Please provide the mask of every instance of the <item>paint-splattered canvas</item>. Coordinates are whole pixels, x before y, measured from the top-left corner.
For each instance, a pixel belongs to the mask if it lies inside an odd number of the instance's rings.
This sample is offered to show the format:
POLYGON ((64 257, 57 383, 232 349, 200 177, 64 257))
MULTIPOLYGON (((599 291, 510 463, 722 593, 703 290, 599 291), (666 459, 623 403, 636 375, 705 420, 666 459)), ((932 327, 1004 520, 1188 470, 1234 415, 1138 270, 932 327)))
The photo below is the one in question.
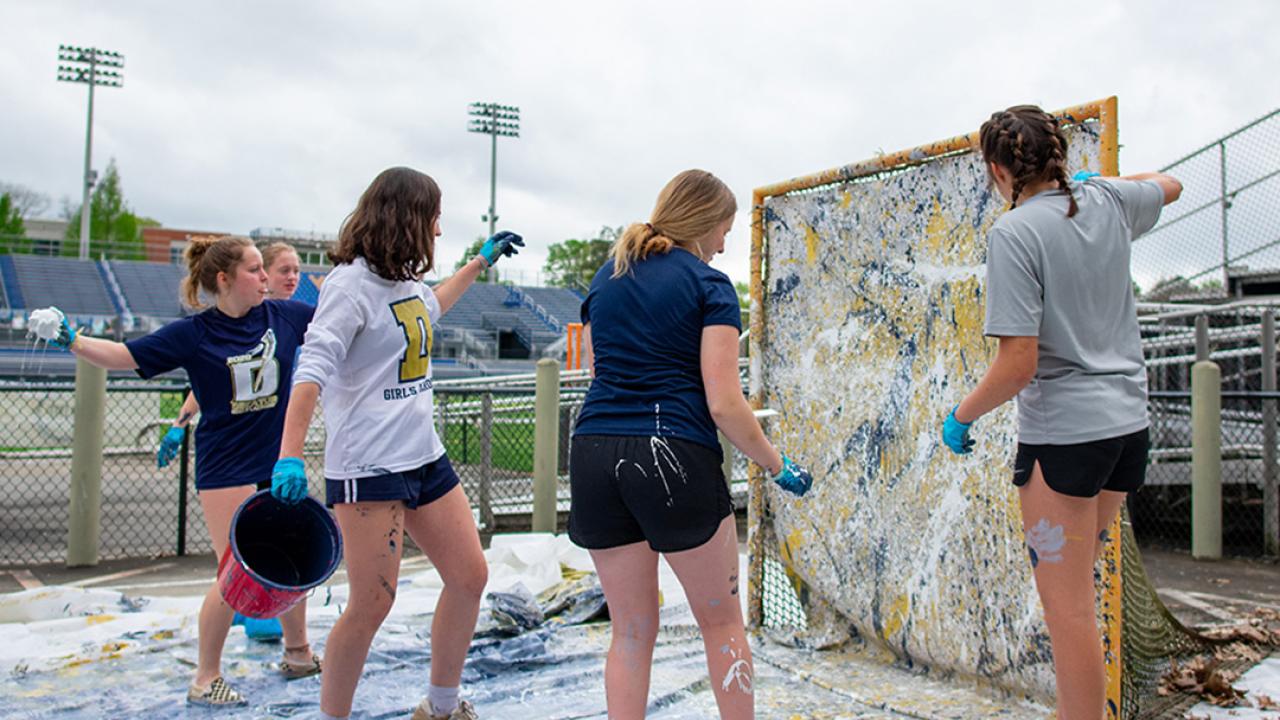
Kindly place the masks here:
MULTIPOLYGON (((846 183, 765 200, 764 331, 753 367, 753 385, 763 390, 764 405, 781 411, 769 429, 782 449, 814 472, 814 490, 797 500, 769 487, 769 508, 782 555, 812 593, 827 602, 865 637, 875 639, 916 666, 971 675, 1010 689, 1048 697, 1053 687, 1050 647, 1033 585, 1011 477, 1016 434, 1012 403, 981 419, 972 432, 978 444, 970 456, 956 457, 940 441, 941 421, 988 367, 996 342, 983 336, 985 233, 1006 205, 990 185, 978 155, 965 153, 846 183)), ((1101 144, 1097 123, 1068 127, 1070 169, 1098 169, 1101 144)))

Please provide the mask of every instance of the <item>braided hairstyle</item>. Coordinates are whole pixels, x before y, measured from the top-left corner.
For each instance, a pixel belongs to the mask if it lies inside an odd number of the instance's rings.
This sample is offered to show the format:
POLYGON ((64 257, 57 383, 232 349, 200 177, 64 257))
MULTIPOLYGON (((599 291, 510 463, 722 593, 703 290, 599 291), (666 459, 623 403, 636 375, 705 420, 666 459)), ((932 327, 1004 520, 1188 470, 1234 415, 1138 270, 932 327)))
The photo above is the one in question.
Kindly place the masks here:
POLYGON ((1068 217, 1073 217, 1079 208, 1067 182, 1066 163, 1067 140, 1057 118, 1032 105, 1019 105, 994 113, 981 127, 979 135, 981 149, 984 161, 996 164, 1008 169, 1013 177, 1011 207, 1017 207, 1019 196, 1027 186, 1040 182, 1054 181, 1069 197, 1068 217))

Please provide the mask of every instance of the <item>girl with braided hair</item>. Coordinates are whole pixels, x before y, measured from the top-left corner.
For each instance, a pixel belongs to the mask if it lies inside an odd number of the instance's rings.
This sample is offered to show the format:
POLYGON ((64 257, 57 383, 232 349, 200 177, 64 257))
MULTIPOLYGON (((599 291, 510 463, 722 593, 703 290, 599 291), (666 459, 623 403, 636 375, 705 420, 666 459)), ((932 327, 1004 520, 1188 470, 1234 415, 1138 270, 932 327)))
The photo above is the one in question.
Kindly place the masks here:
POLYGON ((971 452, 970 428, 977 419, 1017 395, 1019 438, 1012 480, 1018 488, 1026 542, 1052 645, 1057 692, 1057 717, 1063 720, 1102 720, 1105 708, 1104 662, 1095 613, 1093 570, 1111 525, 1127 495, 1143 484, 1149 444, 1145 371, 1129 268, 1131 242, 1156 225, 1162 206, 1177 200, 1183 188, 1175 178, 1156 173, 1070 182, 1065 163, 1067 140, 1056 118, 1033 106, 1016 106, 994 114, 980 129, 980 147, 993 186, 1012 208, 995 222, 988 236, 985 335, 998 338, 997 356, 979 384, 944 420, 943 440, 957 455, 971 452))

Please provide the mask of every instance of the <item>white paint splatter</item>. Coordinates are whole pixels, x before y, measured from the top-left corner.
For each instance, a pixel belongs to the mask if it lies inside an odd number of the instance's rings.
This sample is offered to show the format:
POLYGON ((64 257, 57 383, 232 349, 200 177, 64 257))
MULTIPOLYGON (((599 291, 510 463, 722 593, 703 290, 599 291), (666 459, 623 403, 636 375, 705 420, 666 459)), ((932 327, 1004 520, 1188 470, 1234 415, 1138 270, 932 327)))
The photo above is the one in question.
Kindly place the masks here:
POLYGON ((666 440, 660 437, 651 437, 650 441, 652 456, 655 468, 661 480, 668 497, 667 505, 671 508, 674 504, 674 500, 663 464, 664 460, 669 469, 677 474, 681 481, 686 485, 688 484, 687 475, 666 440))
POLYGON ((730 655, 735 661, 729 666, 721 685, 722 691, 728 691, 736 684, 739 691, 748 694, 753 694, 753 685, 752 670, 748 661, 741 657, 740 651, 730 648, 728 644, 721 646, 721 653, 730 655))
POLYGON ((1061 552, 1066 542, 1064 530, 1061 525, 1049 526, 1047 519, 1042 519, 1027 532, 1027 545, 1031 549, 1033 566, 1039 562, 1060 563, 1063 559, 1061 552))

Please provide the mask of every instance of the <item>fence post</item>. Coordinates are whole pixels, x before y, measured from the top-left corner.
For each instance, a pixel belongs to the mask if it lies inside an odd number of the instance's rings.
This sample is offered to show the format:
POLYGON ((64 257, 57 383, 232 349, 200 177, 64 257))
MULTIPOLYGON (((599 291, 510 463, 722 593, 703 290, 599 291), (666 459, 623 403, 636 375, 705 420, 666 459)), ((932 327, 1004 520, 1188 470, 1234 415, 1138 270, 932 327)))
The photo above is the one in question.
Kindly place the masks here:
POLYGON ((103 458, 103 433, 106 397, 106 371, 77 357, 75 378, 76 398, 75 402, 73 448, 70 487, 70 500, 67 557, 66 566, 71 567, 97 565, 99 556, 102 462, 103 458))
POLYGON ((555 359, 543 358, 537 362, 535 390, 535 441, 533 469, 534 473, 534 495, 532 525, 532 531, 555 533, 557 529, 558 444, 559 366, 555 359))
MULTIPOLYGON (((1264 553, 1271 556, 1280 555, 1280 488, 1277 477, 1277 414, 1276 399, 1265 396, 1262 402, 1263 483, 1264 553)), ((1274 393, 1276 389, 1276 331, 1274 309, 1265 309, 1262 314, 1262 391, 1274 393)))
POLYGON ((1195 321, 1195 352, 1196 362, 1206 361, 1210 359, 1210 348, 1208 334, 1208 318, 1207 314, 1201 314, 1196 316, 1195 321))
POLYGON ((1221 376, 1219 367, 1211 361, 1196 362, 1192 369, 1192 556, 1197 559, 1216 559, 1221 558, 1222 532, 1221 477, 1221 376))
MULTIPOLYGON (((178 514, 177 523, 177 541, 176 554, 184 557, 186 545, 188 491, 190 448, 194 428, 188 423, 188 430, 184 434, 180 449, 179 460, 178 514)), ((183 397, 191 390, 189 388, 184 390, 183 397)))
POLYGON ((480 432, 481 471, 478 504, 481 520, 487 532, 491 533, 495 532, 495 523, 492 502, 493 467, 492 458, 493 406, 492 393, 487 392, 482 395, 481 425, 480 432))

